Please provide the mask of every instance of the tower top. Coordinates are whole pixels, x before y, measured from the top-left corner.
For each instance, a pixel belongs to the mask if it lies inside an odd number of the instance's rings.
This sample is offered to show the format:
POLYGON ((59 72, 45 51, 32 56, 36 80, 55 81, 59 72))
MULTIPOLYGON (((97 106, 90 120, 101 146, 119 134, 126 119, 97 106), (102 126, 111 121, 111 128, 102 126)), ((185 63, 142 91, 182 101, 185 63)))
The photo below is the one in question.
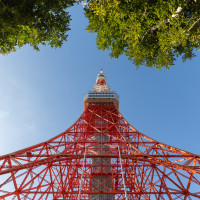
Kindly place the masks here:
POLYGON ((99 74, 97 76, 96 82, 93 88, 94 92, 109 92, 110 88, 108 84, 107 83, 106 77, 105 74, 104 74, 102 69, 101 69, 99 74))
POLYGON ((93 91, 95 92, 88 92, 84 97, 84 109, 85 109, 91 104, 95 105, 96 104, 111 104, 113 103, 116 107, 118 110, 119 106, 119 96, 114 92, 110 92, 110 88, 107 82, 105 74, 104 75, 102 68, 97 76, 96 82, 93 87, 93 91))

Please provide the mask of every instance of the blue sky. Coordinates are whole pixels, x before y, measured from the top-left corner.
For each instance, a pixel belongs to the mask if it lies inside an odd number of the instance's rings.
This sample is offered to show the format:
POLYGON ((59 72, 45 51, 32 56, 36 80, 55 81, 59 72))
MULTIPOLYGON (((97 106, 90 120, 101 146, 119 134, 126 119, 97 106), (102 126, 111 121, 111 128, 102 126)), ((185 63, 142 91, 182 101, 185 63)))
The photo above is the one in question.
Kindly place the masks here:
POLYGON ((137 129, 141 132, 161 142, 199 154, 200 128, 200 65, 199 63, 200 53, 191 61, 184 63, 177 61, 175 65, 171 67, 169 71, 165 69, 159 70, 146 68, 142 66, 137 70, 126 57, 122 56, 117 60, 113 60, 108 56, 109 52, 98 51, 96 47, 95 34, 91 34, 84 30, 87 24, 87 19, 84 17, 81 6, 70 9, 72 17, 68 40, 60 49, 52 49, 48 46, 40 48, 40 52, 36 52, 27 45, 16 52, 5 56, 0 55, 0 154, 6 154, 47 140, 65 130, 75 122, 83 111, 83 97, 86 92, 92 89, 93 85, 100 70, 102 67, 107 77, 108 82, 112 90, 116 91, 120 97, 120 111, 125 118, 137 129))

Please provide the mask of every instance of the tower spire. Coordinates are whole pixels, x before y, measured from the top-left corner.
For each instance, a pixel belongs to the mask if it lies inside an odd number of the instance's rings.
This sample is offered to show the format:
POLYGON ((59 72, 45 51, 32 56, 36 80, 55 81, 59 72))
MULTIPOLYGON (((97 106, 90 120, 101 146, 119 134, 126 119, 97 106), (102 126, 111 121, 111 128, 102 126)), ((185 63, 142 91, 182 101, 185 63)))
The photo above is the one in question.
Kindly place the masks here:
POLYGON ((96 82, 93 88, 94 92, 109 92, 110 88, 108 84, 107 85, 107 80, 105 74, 103 72, 102 67, 100 71, 100 72, 97 76, 96 82))

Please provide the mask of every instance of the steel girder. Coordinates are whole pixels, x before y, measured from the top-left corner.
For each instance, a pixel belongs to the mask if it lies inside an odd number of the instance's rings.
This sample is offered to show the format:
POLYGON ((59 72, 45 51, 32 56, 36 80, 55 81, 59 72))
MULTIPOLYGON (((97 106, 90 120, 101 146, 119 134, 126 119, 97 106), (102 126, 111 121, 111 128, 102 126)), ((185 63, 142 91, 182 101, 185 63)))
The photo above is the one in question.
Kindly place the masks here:
POLYGON ((116 108, 113 103, 91 103, 77 121, 66 131, 47 141, 10 154, 5 155, 0 157, 0 199, 16 199, 20 200, 25 199, 50 199, 59 200, 63 199, 78 200, 94 199, 96 194, 107 195, 116 200, 126 199, 125 192, 126 190, 127 199, 146 200, 174 200, 179 199, 186 200, 200 199, 200 156, 156 141, 143 134, 138 131, 128 123, 116 108), (107 139, 96 139, 98 137, 107 139), (120 165, 120 157, 122 162, 120 165))

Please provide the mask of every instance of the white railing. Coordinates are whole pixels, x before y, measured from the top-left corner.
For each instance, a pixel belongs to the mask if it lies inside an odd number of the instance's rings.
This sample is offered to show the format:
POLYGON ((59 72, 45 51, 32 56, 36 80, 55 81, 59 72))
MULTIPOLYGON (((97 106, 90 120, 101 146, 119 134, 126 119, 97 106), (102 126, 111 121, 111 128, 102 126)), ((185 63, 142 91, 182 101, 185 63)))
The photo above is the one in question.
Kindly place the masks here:
POLYGON ((115 99, 119 100, 119 96, 114 92, 106 92, 108 93, 102 92, 98 92, 100 93, 94 92, 88 92, 88 93, 84 95, 84 100, 86 100, 88 98, 117 98, 115 99))

